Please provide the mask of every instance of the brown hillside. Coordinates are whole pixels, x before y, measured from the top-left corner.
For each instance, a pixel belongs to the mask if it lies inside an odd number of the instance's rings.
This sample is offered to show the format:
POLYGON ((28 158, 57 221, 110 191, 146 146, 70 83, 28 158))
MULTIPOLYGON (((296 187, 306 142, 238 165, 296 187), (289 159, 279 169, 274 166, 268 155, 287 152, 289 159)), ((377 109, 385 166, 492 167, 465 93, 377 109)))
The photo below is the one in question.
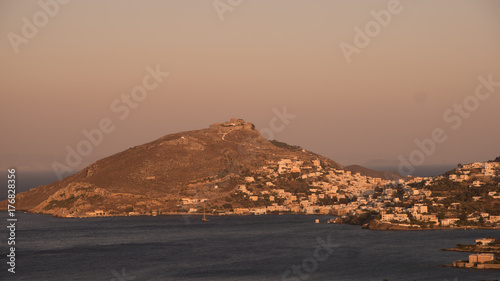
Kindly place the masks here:
MULTIPOLYGON (((166 206, 173 207, 181 197, 208 197, 214 200, 222 198, 234 189, 243 171, 251 171, 266 165, 266 161, 272 160, 277 161, 283 158, 295 158, 305 161, 319 159, 326 165, 341 169, 340 165, 329 159, 293 146, 287 146, 277 142, 273 143, 263 138, 251 123, 247 123, 240 119, 233 119, 229 122, 211 125, 208 129, 183 132, 167 135, 151 142, 131 148, 97 161, 76 174, 51 184, 38 187, 17 196, 16 209, 40 213, 47 213, 57 215, 67 215, 67 212, 88 212, 98 208, 120 210, 128 206, 143 206, 150 209, 161 209, 166 206)), ((0 208, 5 209, 6 201, 0 202, 0 208)))

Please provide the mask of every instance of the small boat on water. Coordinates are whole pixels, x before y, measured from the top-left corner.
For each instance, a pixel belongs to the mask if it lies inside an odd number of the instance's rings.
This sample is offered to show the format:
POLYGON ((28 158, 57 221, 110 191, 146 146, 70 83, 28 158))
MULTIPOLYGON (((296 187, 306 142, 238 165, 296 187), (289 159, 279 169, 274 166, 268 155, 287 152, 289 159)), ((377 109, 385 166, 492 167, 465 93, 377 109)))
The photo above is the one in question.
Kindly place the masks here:
POLYGON ((206 219, 206 216, 205 205, 204 206, 204 212, 202 222, 207 222, 210 220, 206 219))

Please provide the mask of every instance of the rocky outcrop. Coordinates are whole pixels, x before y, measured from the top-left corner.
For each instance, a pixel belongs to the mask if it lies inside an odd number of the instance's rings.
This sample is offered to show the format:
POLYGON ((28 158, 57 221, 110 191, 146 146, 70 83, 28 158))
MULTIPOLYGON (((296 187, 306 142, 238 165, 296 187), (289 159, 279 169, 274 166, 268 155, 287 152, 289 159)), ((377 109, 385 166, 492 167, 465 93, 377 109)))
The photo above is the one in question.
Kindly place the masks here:
POLYGON ((419 230, 423 229, 420 226, 416 225, 397 224, 389 223, 384 223, 379 220, 373 220, 368 223, 363 225, 362 229, 381 230, 419 230))
POLYGON ((222 123, 215 123, 209 126, 209 128, 213 130, 230 131, 236 129, 255 130, 255 128, 254 124, 245 122, 243 119, 237 119, 233 118, 229 121, 222 123))
POLYGON ((82 182, 74 182, 59 190, 52 195, 40 204, 29 211, 36 213, 40 213, 51 214, 55 216, 65 216, 76 213, 84 213, 93 211, 95 204, 90 204, 98 200, 109 197, 110 193, 104 189, 88 183, 82 182))

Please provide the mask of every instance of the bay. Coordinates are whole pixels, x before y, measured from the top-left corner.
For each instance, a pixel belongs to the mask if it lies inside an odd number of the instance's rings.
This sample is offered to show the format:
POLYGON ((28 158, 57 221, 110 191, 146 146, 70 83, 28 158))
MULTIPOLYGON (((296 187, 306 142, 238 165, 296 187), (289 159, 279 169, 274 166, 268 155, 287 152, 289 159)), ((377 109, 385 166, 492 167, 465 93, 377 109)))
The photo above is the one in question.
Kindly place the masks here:
MULTIPOLYGON (((1 267, 0 280, 111 280, 115 281, 134 280, 346 280, 464 280, 500 280, 500 271, 488 270, 470 270, 440 266, 461 259, 467 259, 469 253, 449 252, 439 250, 460 243, 473 243, 475 239, 489 236, 500 237, 500 230, 377 231, 363 230, 358 226, 314 223, 315 218, 325 222, 330 216, 273 215, 261 216, 227 216, 209 217, 209 223, 202 223, 199 216, 116 217, 76 219, 56 218, 44 215, 17 213, 16 230, 16 274, 7 273, 7 231, 2 226, 1 267)), ((0 219, 7 225, 5 212, 0 219)))

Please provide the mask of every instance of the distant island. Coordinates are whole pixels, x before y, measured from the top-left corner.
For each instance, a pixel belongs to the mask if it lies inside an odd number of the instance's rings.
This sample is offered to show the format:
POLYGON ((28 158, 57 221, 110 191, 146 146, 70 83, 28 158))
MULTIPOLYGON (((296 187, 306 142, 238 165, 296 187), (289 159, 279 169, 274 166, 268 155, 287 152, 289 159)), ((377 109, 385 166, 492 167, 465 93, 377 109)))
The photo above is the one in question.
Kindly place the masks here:
MULTIPOLYGON (((362 225, 366 229, 393 230, 412 230, 454 228, 500 228, 500 156, 493 161, 460 165, 455 169, 437 177, 405 177, 393 172, 378 172, 359 166, 344 167, 332 160, 299 147, 274 140, 268 141, 256 130, 254 125, 241 119, 232 119, 227 122, 214 124, 205 129, 170 134, 148 143, 137 146, 95 162, 77 173, 59 181, 18 194, 16 205, 18 210, 55 216, 79 218, 88 217, 182 214, 202 214, 205 206, 208 215, 258 215, 278 213, 338 215, 334 222, 362 225)), ((2 201, 0 207, 6 210, 6 201, 2 201)))

